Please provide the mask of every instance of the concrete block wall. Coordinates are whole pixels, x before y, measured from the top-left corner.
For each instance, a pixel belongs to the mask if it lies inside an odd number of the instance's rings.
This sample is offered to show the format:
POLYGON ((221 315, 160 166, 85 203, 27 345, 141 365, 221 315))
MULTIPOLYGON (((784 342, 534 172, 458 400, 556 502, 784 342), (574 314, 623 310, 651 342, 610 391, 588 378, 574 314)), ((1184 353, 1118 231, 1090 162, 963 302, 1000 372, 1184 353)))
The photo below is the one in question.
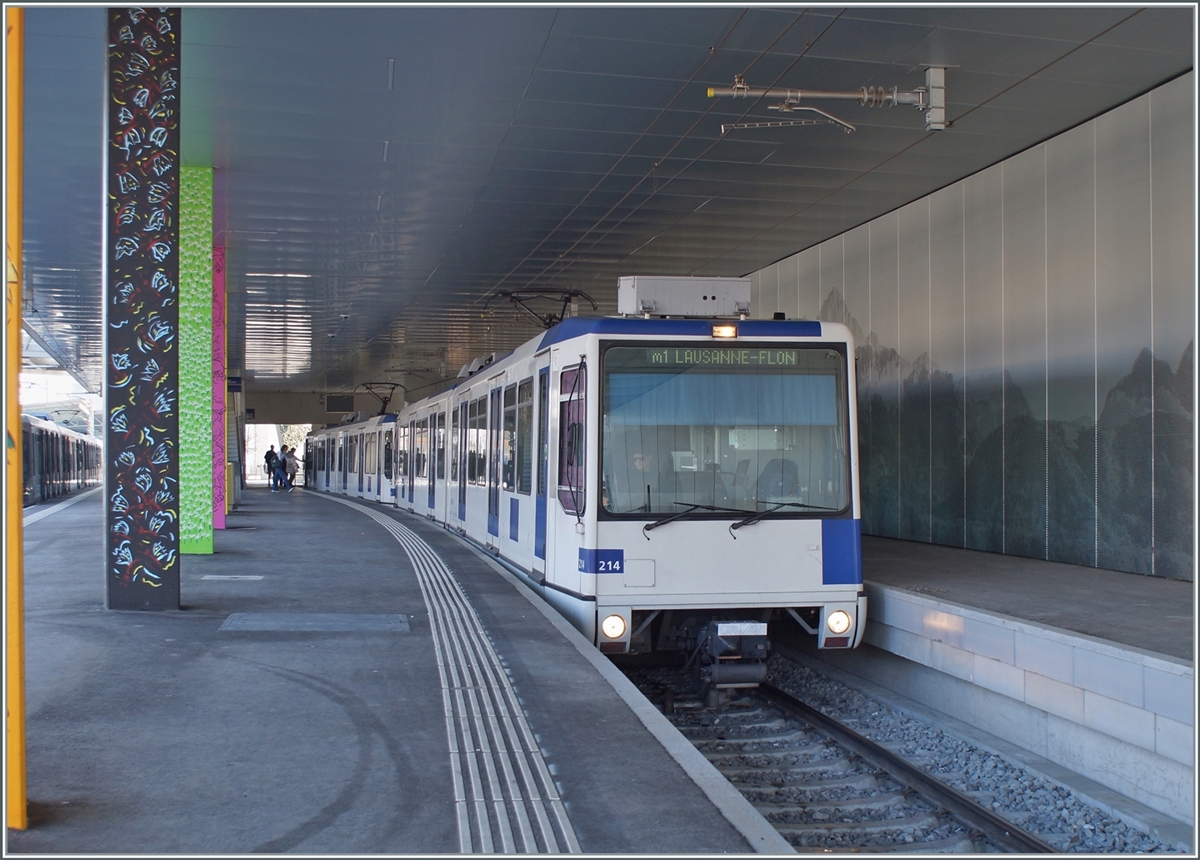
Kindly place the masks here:
POLYGON ((1094 780, 1179 821, 1194 825, 1194 671, 1192 663, 1005 616, 950 604, 900 589, 868 582, 870 617, 863 641, 872 647, 831 659, 836 665, 1006 740, 1094 780))

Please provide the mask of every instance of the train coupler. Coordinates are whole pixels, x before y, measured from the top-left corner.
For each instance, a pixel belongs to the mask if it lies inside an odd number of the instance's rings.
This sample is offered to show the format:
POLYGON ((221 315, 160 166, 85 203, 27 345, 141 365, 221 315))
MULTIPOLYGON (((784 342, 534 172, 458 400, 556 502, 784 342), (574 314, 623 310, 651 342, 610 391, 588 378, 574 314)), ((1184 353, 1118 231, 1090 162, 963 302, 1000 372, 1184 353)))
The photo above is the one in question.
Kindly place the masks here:
POLYGON ((716 688, 754 687, 764 682, 767 676, 766 660, 770 650, 766 623, 755 621, 711 621, 700 635, 699 648, 701 656, 699 671, 701 681, 704 685, 716 688))

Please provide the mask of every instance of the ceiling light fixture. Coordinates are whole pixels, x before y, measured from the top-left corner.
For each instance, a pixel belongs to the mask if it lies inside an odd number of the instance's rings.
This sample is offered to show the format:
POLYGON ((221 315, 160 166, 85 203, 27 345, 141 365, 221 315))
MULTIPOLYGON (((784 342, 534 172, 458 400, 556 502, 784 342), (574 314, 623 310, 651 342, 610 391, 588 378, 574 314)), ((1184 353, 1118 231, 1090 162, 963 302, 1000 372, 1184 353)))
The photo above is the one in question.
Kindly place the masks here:
POLYGON ((383 161, 386 162, 388 161, 389 150, 390 146, 390 141, 385 139, 383 147, 383 161))
POLYGON ((394 78, 395 58, 388 58, 388 90, 392 92, 394 85, 394 78))
POLYGON ((263 272, 249 273, 249 272, 244 275, 247 277, 262 277, 285 278, 312 278, 312 274, 286 273, 267 273, 263 272))

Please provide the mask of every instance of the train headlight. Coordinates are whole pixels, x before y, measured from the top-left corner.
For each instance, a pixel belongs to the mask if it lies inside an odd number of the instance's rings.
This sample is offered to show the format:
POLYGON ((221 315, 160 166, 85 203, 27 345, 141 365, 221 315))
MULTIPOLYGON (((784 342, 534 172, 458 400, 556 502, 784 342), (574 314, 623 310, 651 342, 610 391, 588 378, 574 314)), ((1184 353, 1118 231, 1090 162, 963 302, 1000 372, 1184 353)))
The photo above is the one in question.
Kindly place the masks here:
POLYGON ((714 324, 712 327, 712 338, 737 338, 737 326, 732 324, 714 324))
POLYGON ((601 630, 605 637, 609 639, 619 639, 626 633, 626 621, 620 614, 613 614, 604 618, 601 624, 601 630))
POLYGON ((840 635, 846 632, 851 626, 851 619, 848 613, 843 610, 836 610, 829 615, 826 621, 827 628, 832 633, 836 635, 840 635))

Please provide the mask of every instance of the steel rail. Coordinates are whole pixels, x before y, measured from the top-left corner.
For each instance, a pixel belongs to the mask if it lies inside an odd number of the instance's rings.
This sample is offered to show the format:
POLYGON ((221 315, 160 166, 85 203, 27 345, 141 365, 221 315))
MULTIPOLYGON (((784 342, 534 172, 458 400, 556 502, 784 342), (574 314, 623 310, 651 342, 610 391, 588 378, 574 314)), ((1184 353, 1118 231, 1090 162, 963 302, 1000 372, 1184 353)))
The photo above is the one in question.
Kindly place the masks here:
POLYGON ((885 771, 893 778, 911 788, 927 800, 944 809, 981 833, 997 845, 1018 853, 1058 853, 1058 849, 980 804, 968 796, 933 777, 915 765, 857 732, 773 686, 763 684, 755 692, 790 713, 806 721, 838 743, 885 771))

